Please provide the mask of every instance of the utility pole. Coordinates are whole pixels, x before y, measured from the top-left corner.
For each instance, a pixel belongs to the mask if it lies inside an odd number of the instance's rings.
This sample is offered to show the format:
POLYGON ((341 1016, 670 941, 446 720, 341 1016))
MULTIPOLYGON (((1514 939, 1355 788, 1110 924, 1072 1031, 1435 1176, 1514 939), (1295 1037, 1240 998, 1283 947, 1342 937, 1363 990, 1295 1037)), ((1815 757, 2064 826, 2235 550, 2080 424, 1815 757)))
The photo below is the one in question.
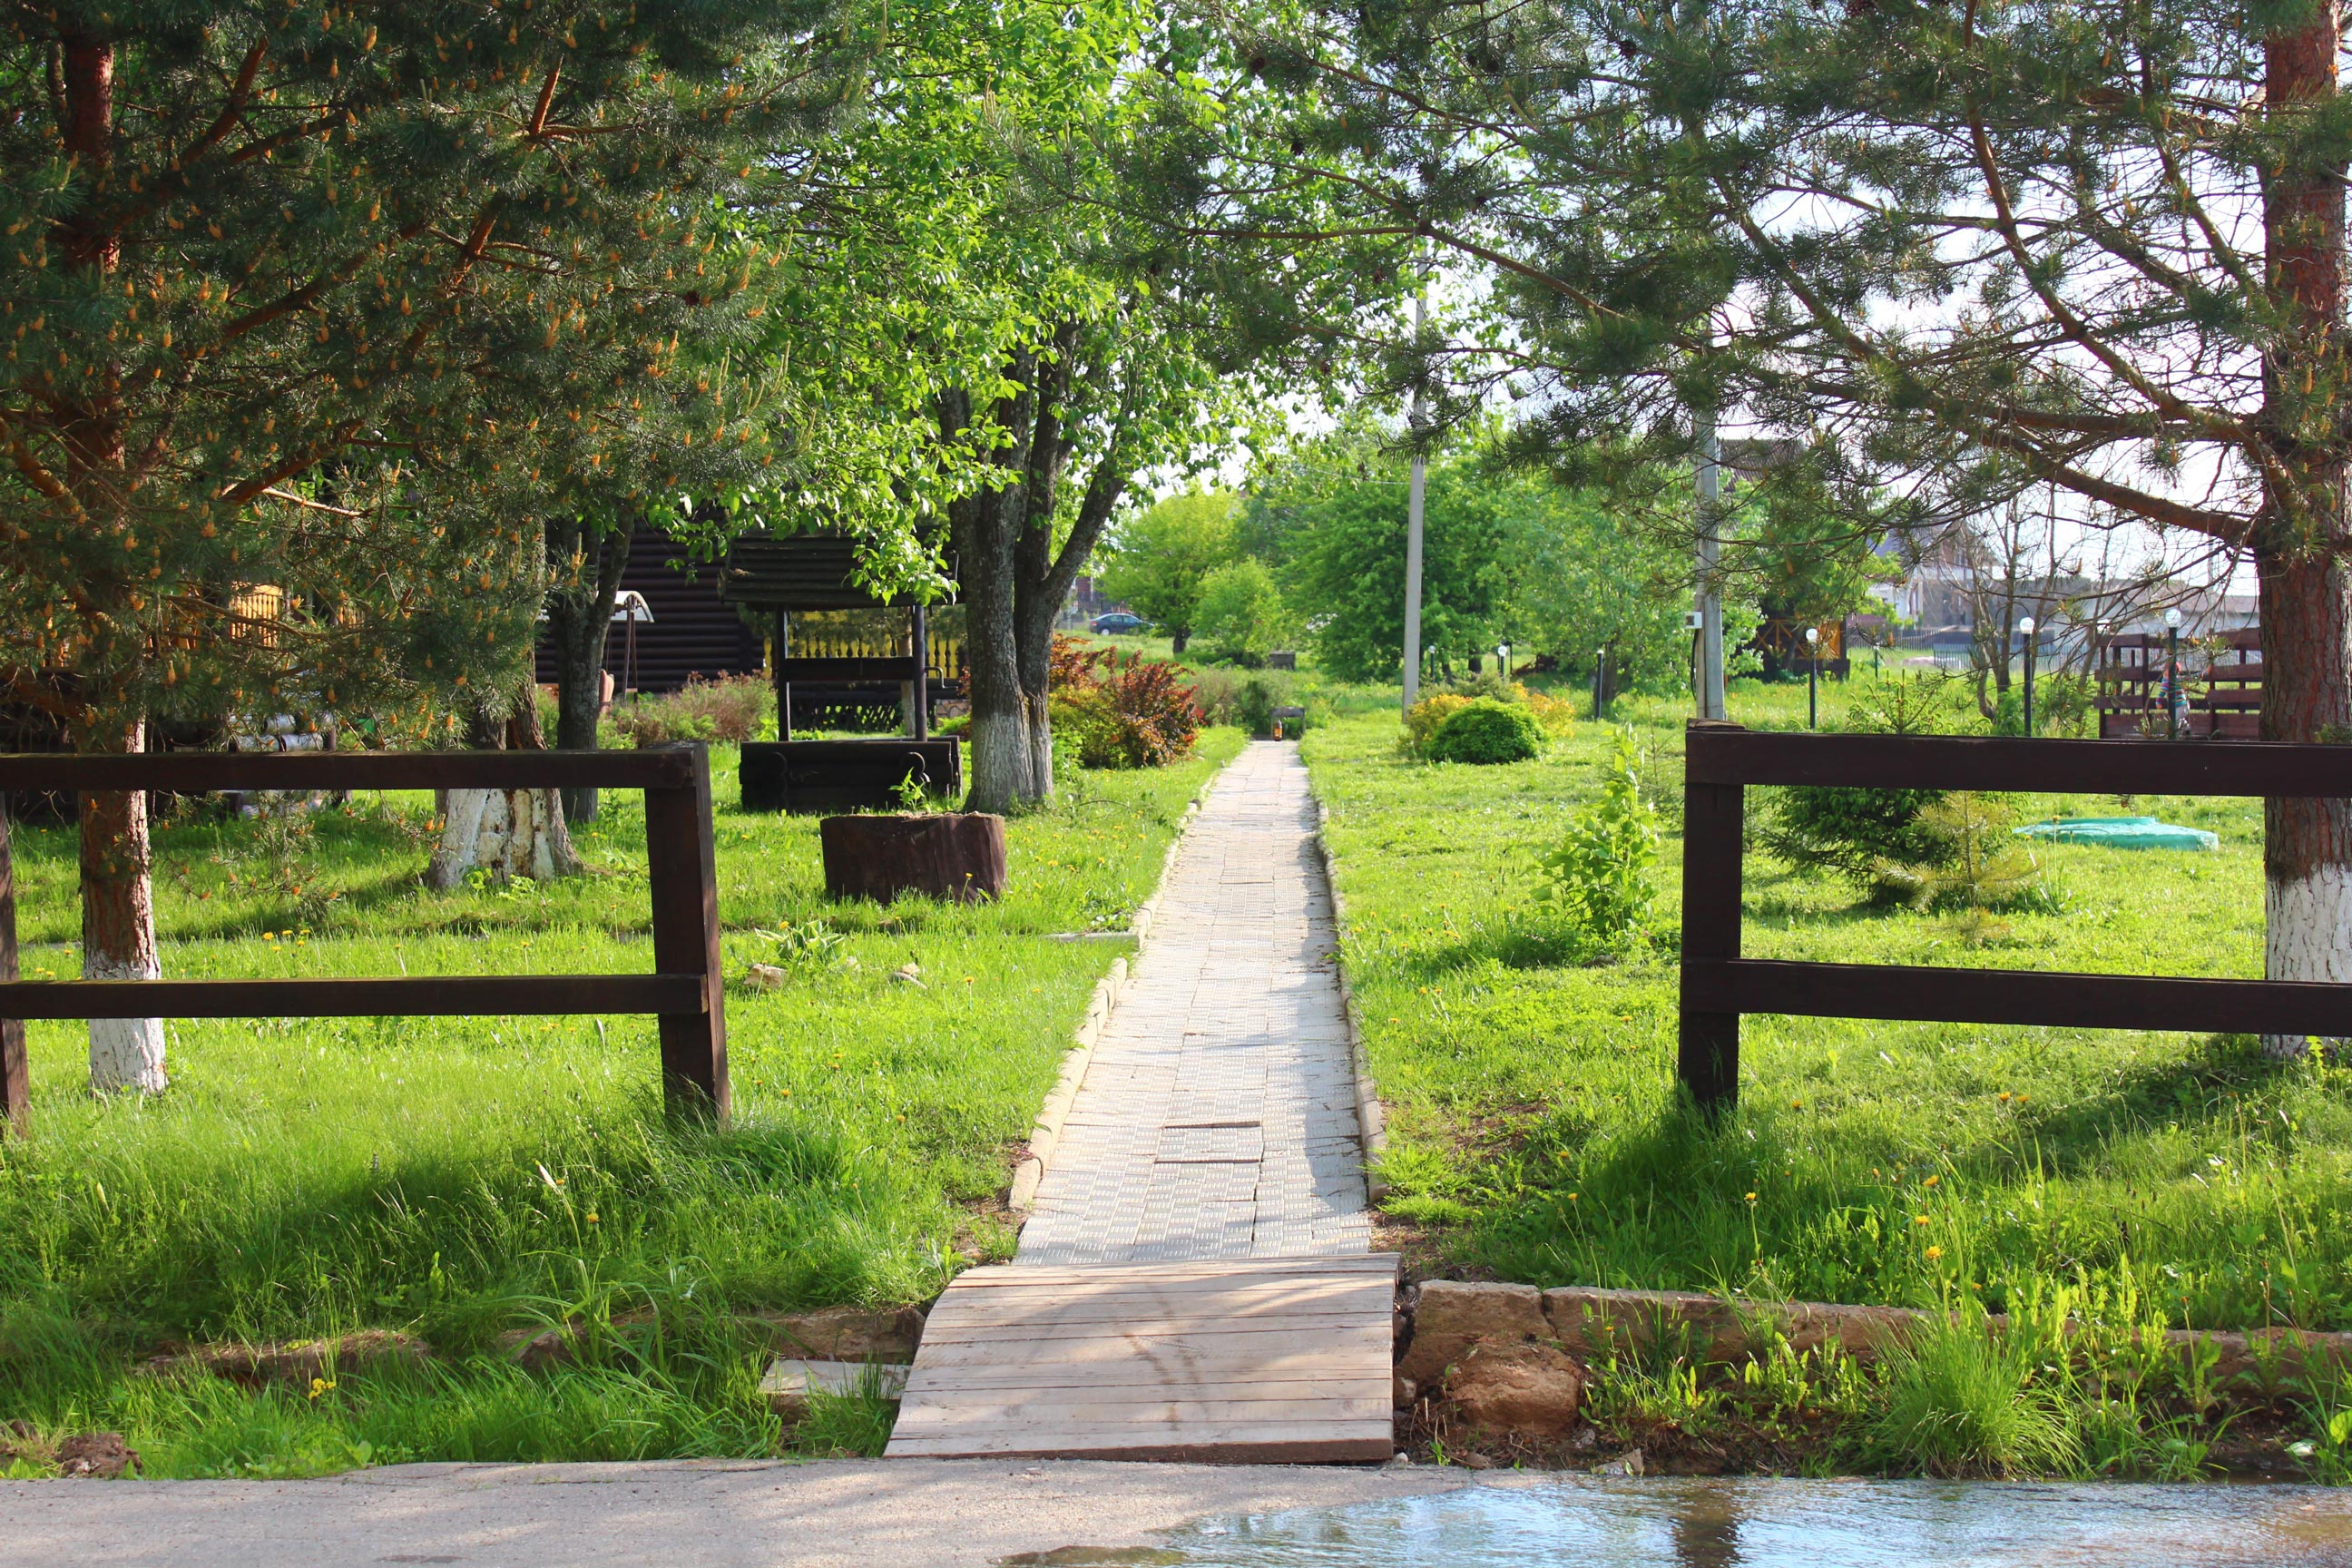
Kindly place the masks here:
POLYGON ((1698 411, 1696 420, 1699 447, 1695 474, 1699 520, 1696 604, 1700 620, 1697 681, 1697 717, 1704 721, 1725 721, 1723 623, 1719 580, 1720 542, 1717 534, 1716 510, 1720 491, 1719 465, 1720 458, 1714 409, 1698 411))
MULTIPOLYGON (((1417 445, 1411 458, 1408 506, 1408 531, 1402 657, 1402 709, 1409 710, 1418 700, 1423 563, 1425 456, 1417 445)), ((1423 421, 1422 388, 1415 384, 1408 425, 1417 439, 1423 421)), ((1425 289, 1415 297, 1414 318, 1416 346, 1423 334, 1425 318, 1425 289)))

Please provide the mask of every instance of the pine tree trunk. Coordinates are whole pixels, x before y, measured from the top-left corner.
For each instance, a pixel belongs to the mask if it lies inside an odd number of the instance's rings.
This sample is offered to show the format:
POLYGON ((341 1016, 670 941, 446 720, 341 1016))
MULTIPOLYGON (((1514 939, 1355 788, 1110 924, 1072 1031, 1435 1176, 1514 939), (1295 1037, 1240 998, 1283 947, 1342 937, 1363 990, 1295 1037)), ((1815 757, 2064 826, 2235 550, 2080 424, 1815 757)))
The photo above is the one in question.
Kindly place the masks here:
MULTIPOLYGON (((2341 561, 2302 552, 2290 559, 2257 553, 2264 678, 2261 737, 2269 742, 2352 738, 2352 584, 2341 561)), ((2352 800, 2276 796, 2264 802, 2265 974, 2275 980, 2352 982, 2352 800)), ((2267 1054, 2284 1058, 2302 1055, 2306 1046, 2300 1037, 2273 1036, 2263 1039, 2267 1054)))
MULTIPOLYGON (((501 880, 517 877, 546 880, 576 873, 581 868, 568 838, 562 802, 552 788, 507 790, 454 789, 448 792, 442 837, 428 866, 425 881, 435 890, 447 891, 461 884, 471 870, 483 869, 501 880)), ((478 749, 544 749, 536 714, 535 693, 528 679, 509 715, 478 712, 469 729, 469 741, 478 749)))
MULTIPOLYGON (((82 977, 90 980, 153 980, 162 976, 153 913, 147 796, 143 791, 86 795, 80 800, 80 883, 83 952, 82 977)), ((154 1094, 166 1088, 165 1043, 161 1018, 91 1019, 89 1033, 91 1089, 100 1094, 128 1089, 154 1094)), ((104 729, 77 737, 79 751, 136 752, 143 750, 144 725, 135 722, 123 729, 104 729)))
MULTIPOLYGON (((2264 676, 2261 735, 2267 741, 2352 741, 2352 589, 2345 572, 2347 479, 2342 449, 2315 449, 2304 439, 2303 389, 2317 383, 2339 386, 2345 302, 2346 201, 2343 166, 2299 151, 2272 172, 2264 186, 2265 281, 2287 324, 2265 362, 2265 424, 2288 481, 2273 480, 2255 543, 2264 676)), ((2272 980, 2352 981, 2352 804, 2341 799, 2273 798, 2265 801, 2265 973, 2272 980)), ((2337 6, 2331 2, 2300 17, 2300 28, 2265 39, 2265 113, 2279 120, 2329 112, 2336 95, 2337 6)), ((2267 1053, 2284 1058, 2304 1053, 2301 1038, 2276 1035, 2263 1039, 2267 1053)))

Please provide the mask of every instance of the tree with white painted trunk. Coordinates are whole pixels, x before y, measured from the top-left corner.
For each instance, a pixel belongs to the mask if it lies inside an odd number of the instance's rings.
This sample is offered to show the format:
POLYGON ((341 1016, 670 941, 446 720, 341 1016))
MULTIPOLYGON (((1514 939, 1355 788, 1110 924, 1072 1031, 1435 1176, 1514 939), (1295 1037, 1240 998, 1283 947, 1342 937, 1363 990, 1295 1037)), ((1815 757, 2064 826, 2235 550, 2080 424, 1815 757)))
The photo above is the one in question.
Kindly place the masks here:
MULTIPOLYGON (((470 871, 484 870, 501 883, 516 877, 542 881, 576 873, 581 866, 570 842, 562 793, 551 787, 507 789, 455 789, 445 792, 441 803, 442 830, 424 879, 434 890, 447 891, 464 883, 470 871)), ((545 750, 533 685, 526 674, 499 685, 468 715, 467 742, 477 750, 545 750)))
MULTIPOLYGON (((2338 0, 2215 8, 2198 0, 2031 0, 2006 6, 1904 0, 1639 9, 1597 0, 1466 10, 1441 0, 1411 0, 1378 14, 1313 2, 1265 31, 1232 34, 1232 130, 1195 153, 1201 180, 1171 226, 1194 238, 1286 228, 1301 191, 1319 188, 1364 231, 1445 248, 1488 278, 1508 335, 1420 357, 1449 383, 1443 407, 1465 411, 1506 384, 1530 408, 1514 444, 1566 480, 1625 484, 1687 461, 1697 406, 1835 454, 1842 468, 1901 489, 1919 527, 1979 515, 2032 487, 2053 486, 2086 526, 2144 525, 2180 548, 2251 562, 2260 587, 2266 740, 2352 743, 2351 361, 2346 351, 2346 189, 2352 131, 2337 86, 2344 23, 2338 0), (1276 156, 1250 157, 1249 127, 1280 116, 1296 135, 1276 156)), ((2266 971, 2273 979, 2352 981, 2352 801, 2274 799, 2265 804, 2266 971)))

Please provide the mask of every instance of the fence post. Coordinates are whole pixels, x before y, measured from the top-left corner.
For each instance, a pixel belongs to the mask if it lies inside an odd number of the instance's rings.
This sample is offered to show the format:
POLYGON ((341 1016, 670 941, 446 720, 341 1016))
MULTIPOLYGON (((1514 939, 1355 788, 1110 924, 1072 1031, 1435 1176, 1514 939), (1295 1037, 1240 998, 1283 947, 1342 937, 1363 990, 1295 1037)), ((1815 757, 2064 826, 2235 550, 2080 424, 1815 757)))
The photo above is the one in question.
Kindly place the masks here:
POLYGON ((665 1099, 669 1109, 725 1123, 730 1108, 709 762, 706 747, 697 742, 682 748, 691 773, 686 784, 646 788, 646 809, 655 967, 659 973, 699 974, 702 982, 702 1010, 657 1016, 665 1099))
MULTIPOLYGON (((25 1025, 21 1019, 0 1019, 0 1131, 11 1129, 19 1136, 29 1136, 29 1084, 25 1025)), ((19 977, 9 819, 6 795, 0 791, 0 982, 16 982, 19 977)))
MULTIPOLYGON (((1701 1109, 1711 1111, 1737 1105, 1740 1016, 1694 980, 1690 961, 1735 959, 1739 956, 1745 789, 1740 784, 1691 783, 1686 752, 1680 1004, 1677 1078, 1701 1109)), ((1692 721, 1687 742, 1696 742, 1707 731, 1738 731, 1738 725, 1692 721)))

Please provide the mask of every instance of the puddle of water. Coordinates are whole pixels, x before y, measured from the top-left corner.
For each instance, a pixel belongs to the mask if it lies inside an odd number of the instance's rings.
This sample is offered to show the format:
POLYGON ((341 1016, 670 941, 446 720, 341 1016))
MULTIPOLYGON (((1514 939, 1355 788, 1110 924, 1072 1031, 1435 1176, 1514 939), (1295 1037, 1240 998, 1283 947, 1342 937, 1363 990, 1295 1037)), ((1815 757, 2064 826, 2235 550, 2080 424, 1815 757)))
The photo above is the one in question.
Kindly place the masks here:
POLYGON ((1679 1479, 1622 1480, 1498 1477, 1459 1491, 1339 1508, 1202 1521, 1166 1538, 1190 1568, 1360 1568, 1372 1564, 1411 1564, 1412 1568, 2352 1568, 2352 1494, 2304 1487, 1679 1479))

